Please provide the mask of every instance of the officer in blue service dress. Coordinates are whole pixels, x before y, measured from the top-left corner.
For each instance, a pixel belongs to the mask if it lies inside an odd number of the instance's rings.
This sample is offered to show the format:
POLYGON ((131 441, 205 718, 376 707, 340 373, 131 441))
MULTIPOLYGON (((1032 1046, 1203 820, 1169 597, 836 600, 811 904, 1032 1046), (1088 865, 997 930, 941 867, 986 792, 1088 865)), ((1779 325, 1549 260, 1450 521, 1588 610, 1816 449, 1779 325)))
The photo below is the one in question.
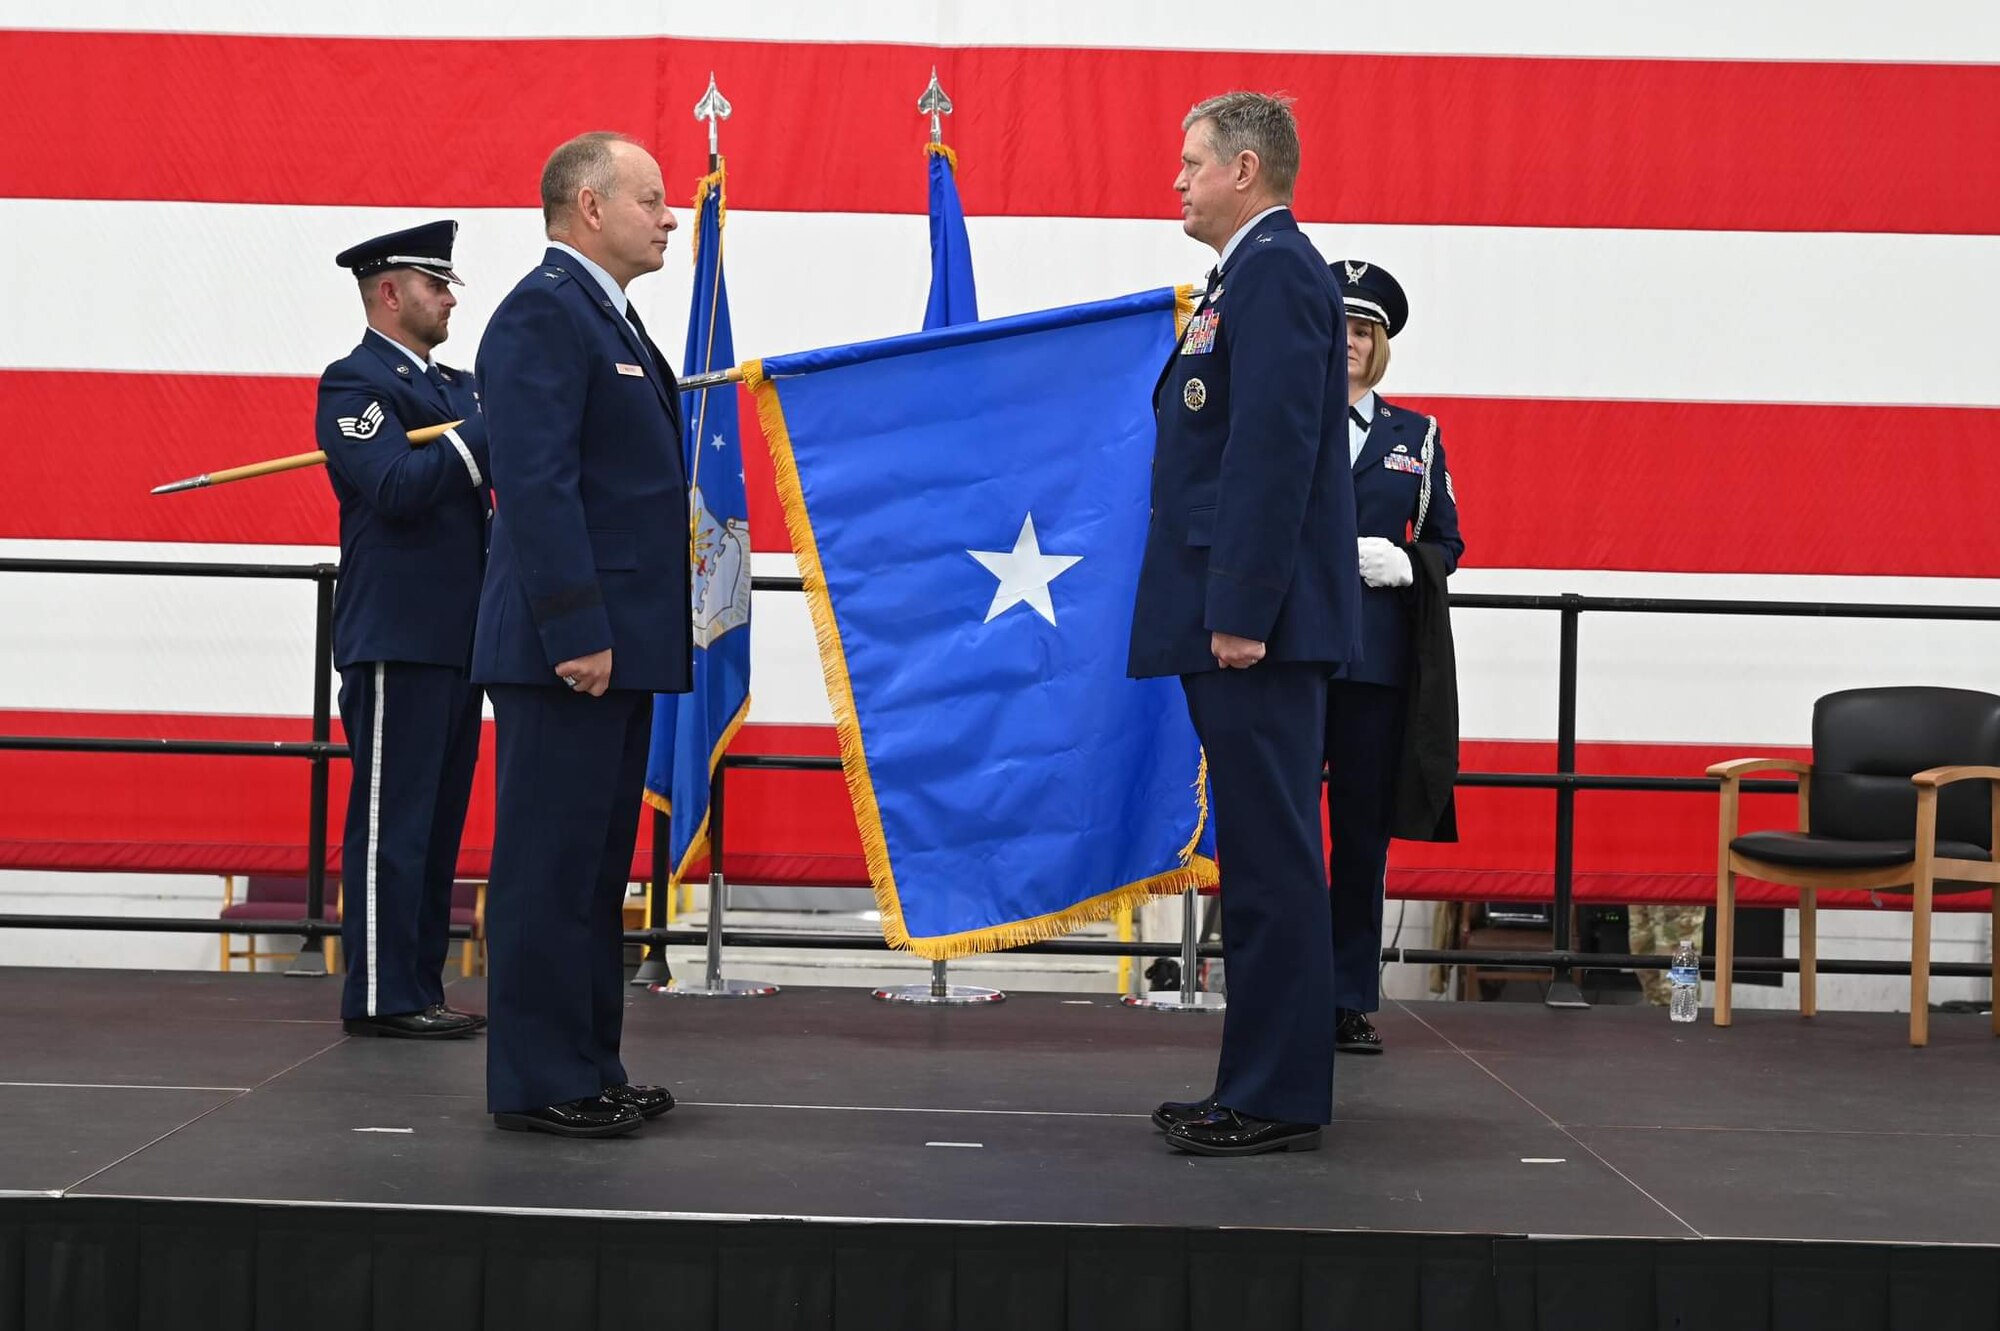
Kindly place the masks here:
POLYGON ((446 339, 458 278, 450 266, 457 224, 445 219, 353 245, 335 258, 358 280, 368 326, 357 348, 327 368, 319 382, 316 431, 339 508, 341 565, 332 623, 341 715, 351 755, 352 782, 343 843, 343 939, 349 959, 341 1009, 348 1034, 406 1038, 470 1036, 486 1019, 445 1005, 442 984, 454 875, 478 751, 482 696, 469 677, 472 638, 486 553, 490 496, 486 433, 471 375, 434 362, 431 352, 446 339), (406 431, 453 421, 464 422, 428 446, 412 447, 406 431))
POLYGON ((480 349, 477 373, 486 407, 498 511, 474 640, 474 676, 493 698, 498 763, 495 861, 488 897, 489 986, 488 1105, 498 1127, 583 1138, 621 1135, 674 1106, 666 1088, 631 1085, 619 1055, 624 1000, 621 914, 640 814, 654 693, 687 691, 692 674, 688 504, 678 381, 625 294, 634 277, 660 269, 674 221, 654 158, 624 136, 593 132, 557 147, 544 169, 540 190, 550 248, 495 312, 480 349))
POLYGON ((1213 794, 1222 882, 1223 939, 1231 986, 1214 1092, 1202 1101, 1163 1103, 1153 1116, 1172 1146, 1192 1153, 1229 1156, 1315 1148, 1330 1117, 1335 1023, 1328 887, 1320 841, 1321 744, 1330 669, 1358 652, 1361 590, 1355 555, 1355 496, 1345 451, 1346 372, 1342 305, 1337 283, 1288 210, 1299 159, 1296 123, 1284 98, 1233 92, 1198 104, 1187 116, 1179 177, 1184 231, 1218 251, 1220 262, 1155 390, 1156 440, 1151 517, 1135 602, 1128 670, 1135 677, 1179 675, 1205 752, 1213 794))
POLYGON ((1401 285, 1381 267, 1361 260, 1342 260, 1330 265, 1342 291, 1347 316, 1348 442, 1357 512, 1358 560, 1363 578, 1361 657, 1336 671, 1329 692, 1325 739, 1338 1049, 1344 1053, 1380 1054, 1382 1043, 1367 1015, 1378 1009, 1385 871, 1394 816, 1397 774, 1404 755, 1412 650, 1409 594, 1415 575, 1406 545, 1419 540, 1435 547, 1448 574, 1464 553, 1457 506, 1435 420, 1384 400, 1374 390, 1389 366, 1390 340, 1407 325, 1408 303, 1401 285))

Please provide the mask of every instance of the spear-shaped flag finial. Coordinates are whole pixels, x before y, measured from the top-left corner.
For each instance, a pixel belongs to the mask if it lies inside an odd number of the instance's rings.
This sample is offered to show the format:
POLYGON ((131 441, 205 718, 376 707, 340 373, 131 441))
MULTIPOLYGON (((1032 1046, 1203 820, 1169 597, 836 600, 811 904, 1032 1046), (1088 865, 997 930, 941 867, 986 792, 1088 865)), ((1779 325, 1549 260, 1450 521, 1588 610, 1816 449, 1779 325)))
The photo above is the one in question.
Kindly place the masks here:
POLYGON ((694 108, 693 115, 699 121, 706 121, 708 126, 709 150, 712 170, 714 160, 719 154, 718 127, 719 121, 728 119, 732 112, 731 104, 719 91, 712 71, 706 90, 694 108))
POLYGON ((950 115, 954 107, 939 83, 935 67, 933 67, 929 83, 918 103, 919 112, 930 117, 930 139, 933 144, 942 144, 941 115, 950 115))

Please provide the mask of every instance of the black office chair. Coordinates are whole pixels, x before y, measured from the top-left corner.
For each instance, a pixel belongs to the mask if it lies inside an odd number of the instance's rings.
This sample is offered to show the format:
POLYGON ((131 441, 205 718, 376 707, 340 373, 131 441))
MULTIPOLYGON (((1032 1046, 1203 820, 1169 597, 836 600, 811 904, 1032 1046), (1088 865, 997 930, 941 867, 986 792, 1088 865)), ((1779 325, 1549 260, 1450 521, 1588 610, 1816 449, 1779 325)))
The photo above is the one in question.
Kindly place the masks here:
MULTIPOLYGON (((2000 696, 1940 687, 1884 687, 1838 691, 1815 702, 1812 727, 1813 761, 1749 758, 1716 764, 1707 773, 1722 780, 1719 824, 1715 1025, 1729 1026, 1734 937, 1734 888, 1738 873, 1800 889, 1800 1014, 1811 1017, 1815 1011, 1816 891, 1822 887, 1912 893, 1911 1045, 1927 1044, 1931 913, 1934 894, 1973 891, 2000 884, 1992 849, 2000 839, 2000 801, 1992 797, 2000 778, 2000 696), (1794 772, 1798 777, 1798 830, 1739 833, 1740 780, 1759 771, 1794 772)), ((1995 938, 2000 938, 2000 891, 1994 895, 1995 938)), ((1994 982, 2000 993, 2000 953, 1995 953, 1994 982)), ((2000 1036, 2000 1005, 1995 1005, 1993 1031, 2000 1036)))

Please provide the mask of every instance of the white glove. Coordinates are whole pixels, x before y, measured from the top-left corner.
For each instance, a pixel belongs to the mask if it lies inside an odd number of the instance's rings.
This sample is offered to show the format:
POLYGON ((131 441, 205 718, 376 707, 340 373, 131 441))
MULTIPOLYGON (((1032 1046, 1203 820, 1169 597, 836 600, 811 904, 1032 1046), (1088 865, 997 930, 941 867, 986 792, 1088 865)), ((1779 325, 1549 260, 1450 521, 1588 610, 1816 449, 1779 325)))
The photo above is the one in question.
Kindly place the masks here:
POLYGON ((1412 566, 1408 555, 1399 545, 1386 539, 1377 537, 1363 537, 1358 539, 1358 565, 1361 578, 1367 586, 1377 588, 1397 588, 1411 586, 1414 580, 1412 566))

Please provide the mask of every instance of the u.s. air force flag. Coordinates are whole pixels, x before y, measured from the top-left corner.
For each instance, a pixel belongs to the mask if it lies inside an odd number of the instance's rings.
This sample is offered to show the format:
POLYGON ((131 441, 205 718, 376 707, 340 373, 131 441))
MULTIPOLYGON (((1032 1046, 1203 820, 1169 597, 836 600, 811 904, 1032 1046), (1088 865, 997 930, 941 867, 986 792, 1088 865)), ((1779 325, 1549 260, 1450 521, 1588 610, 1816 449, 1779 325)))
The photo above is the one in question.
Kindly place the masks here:
MULTIPOLYGON (((710 777, 749 709, 751 575, 747 507, 734 384, 684 395, 684 463, 690 482, 693 674, 691 690, 685 694, 656 696, 645 798, 670 814, 669 881, 678 884, 693 862, 708 852, 710 777)), ((734 358, 728 299, 723 273, 724 174, 719 166, 697 186, 694 252, 695 273, 683 372, 692 375, 732 367, 734 358)))
POLYGON ((1148 893, 1214 883, 1199 747, 1177 681, 1127 679, 1125 668, 1134 589, 1145 538, 1154 429, 1150 396, 1160 366, 1172 350, 1185 294, 1165 289, 1125 298, 762 361, 749 373, 810 606, 855 814, 888 941, 935 960, 1047 938, 1148 893))

